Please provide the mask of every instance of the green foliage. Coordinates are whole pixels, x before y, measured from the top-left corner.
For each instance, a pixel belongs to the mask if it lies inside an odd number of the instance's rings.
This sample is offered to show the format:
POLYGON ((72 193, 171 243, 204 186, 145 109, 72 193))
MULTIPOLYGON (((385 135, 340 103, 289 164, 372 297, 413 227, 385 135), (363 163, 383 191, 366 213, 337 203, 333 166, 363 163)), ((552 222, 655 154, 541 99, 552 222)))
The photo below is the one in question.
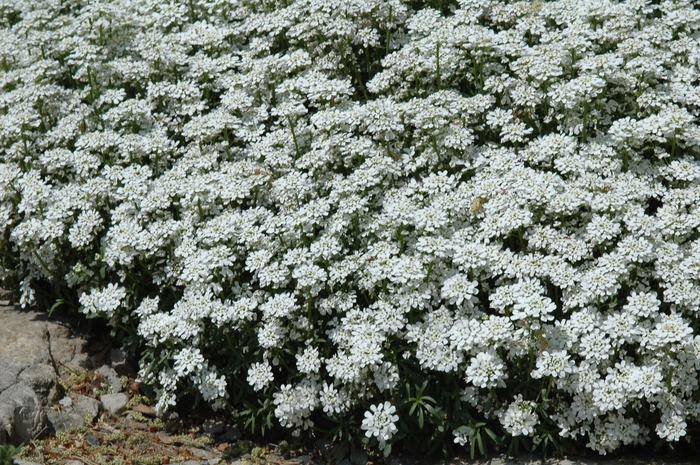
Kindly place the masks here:
POLYGON ((20 451, 22 446, 16 447, 9 444, 0 445, 0 465, 13 465, 13 457, 17 455, 20 451))

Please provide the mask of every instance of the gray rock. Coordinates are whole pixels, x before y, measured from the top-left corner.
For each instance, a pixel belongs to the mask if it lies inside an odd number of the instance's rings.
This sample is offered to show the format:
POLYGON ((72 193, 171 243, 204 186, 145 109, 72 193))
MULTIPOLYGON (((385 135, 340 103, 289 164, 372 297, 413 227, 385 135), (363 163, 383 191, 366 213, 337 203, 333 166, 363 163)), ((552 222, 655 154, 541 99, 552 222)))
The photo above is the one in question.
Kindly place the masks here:
POLYGON ((333 447, 333 446, 332 442, 328 441, 327 439, 321 438, 317 440, 316 439, 315 445, 316 449, 322 454, 327 457, 329 456, 333 447))
POLYGON ((18 377, 18 381, 23 383, 32 388, 40 399, 43 405, 52 404, 58 395, 56 378, 56 373, 54 369, 51 365, 42 363, 33 365, 27 368, 20 373, 18 377))
POLYGON ((68 460, 64 462, 64 465, 83 465, 85 464, 81 461, 77 460, 68 460))
POLYGON ((307 463, 311 461, 311 456, 309 455, 304 455, 296 457, 296 460, 302 463, 307 463))
POLYGON ((242 438, 242 434, 241 433, 236 427, 231 427, 233 428, 228 429, 224 435, 223 434, 222 439, 232 442, 242 438))
POLYGON ((208 419, 203 422, 202 428, 205 433, 218 434, 223 433, 226 429, 226 425, 223 421, 219 420, 214 420, 208 419))
POLYGON ((124 352, 119 348, 113 348, 110 353, 111 366, 119 376, 128 376, 134 372, 133 368, 128 364, 127 358, 124 352))
POLYGON ((101 403, 97 400, 86 396, 80 395, 76 395, 73 400, 73 405, 72 405, 74 412, 80 415, 84 418, 89 414, 92 419, 96 418, 101 412, 103 408, 101 403))
POLYGON ((0 410, 0 444, 7 442, 25 442, 50 428, 46 413, 42 407, 54 402, 61 388, 57 382, 55 368, 60 371, 66 367, 73 369, 88 368, 84 340, 71 337, 69 321, 48 321, 47 313, 30 310, 23 310, 16 306, 9 307, 0 306, 0 410))
POLYGON ((0 395, 0 444, 10 443, 15 444, 26 442, 37 437, 47 429, 47 420, 39 399, 32 389, 23 384, 16 384, 3 391, 0 395))
POLYGON ((110 386, 110 393, 114 394, 122 392, 123 388, 122 388, 119 376, 114 369, 106 365, 99 368, 98 373, 103 376, 106 382, 108 382, 110 386))
POLYGON ((351 463, 347 458, 345 459, 343 459, 340 463, 339 461, 338 465, 351 465, 351 463))
POLYGON ((346 443, 342 443, 334 445, 330 453, 330 459, 332 463, 336 464, 342 461, 348 452, 348 448, 346 443))
POLYGON ((114 415, 118 415, 122 413, 126 410, 126 406, 128 402, 128 396, 123 393, 118 393, 114 394, 101 395, 100 400, 105 410, 109 412, 114 415))
POLYGON ((188 447, 189 451, 197 458, 203 460, 209 460, 216 459, 220 458, 220 454, 207 450, 194 447, 188 447))
POLYGON ((22 364, 14 362, 8 359, 0 358, 0 393, 7 389, 13 385, 17 383, 17 378, 21 372, 25 368, 22 364))
POLYGON ((350 456, 349 458, 350 462, 354 465, 365 465, 369 459, 369 456, 366 451, 360 448, 353 447, 350 452, 350 456))
POLYGON ((36 462, 28 461, 16 458, 13 459, 15 465, 42 465, 36 462))
POLYGON ((56 411, 51 409, 47 409, 46 414, 49 422, 56 432, 65 431, 73 428, 77 428, 85 426, 84 416, 82 416, 77 413, 70 411, 56 411))

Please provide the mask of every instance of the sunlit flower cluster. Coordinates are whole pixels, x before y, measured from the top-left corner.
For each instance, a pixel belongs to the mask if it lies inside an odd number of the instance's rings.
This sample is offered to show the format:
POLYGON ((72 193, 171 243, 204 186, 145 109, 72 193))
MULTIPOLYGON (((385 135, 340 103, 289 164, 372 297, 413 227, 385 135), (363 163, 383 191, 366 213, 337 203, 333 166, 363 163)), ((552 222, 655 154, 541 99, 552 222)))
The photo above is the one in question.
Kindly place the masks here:
POLYGON ((399 437, 429 446, 435 441, 465 445, 479 437, 482 423, 515 439, 537 441, 544 430, 603 453, 656 438, 677 442, 700 417, 698 371, 700 367, 700 11, 688 0, 575 1, 410 0, 189 0, 30 0, 0 3, 0 280, 17 290, 22 305, 39 304, 107 319, 132 353, 140 353, 140 379, 156 387, 158 412, 172 408, 187 391, 216 407, 254 418, 249 425, 280 425, 299 434, 318 423, 343 425, 338 434, 364 435, 384 449, 399 437))

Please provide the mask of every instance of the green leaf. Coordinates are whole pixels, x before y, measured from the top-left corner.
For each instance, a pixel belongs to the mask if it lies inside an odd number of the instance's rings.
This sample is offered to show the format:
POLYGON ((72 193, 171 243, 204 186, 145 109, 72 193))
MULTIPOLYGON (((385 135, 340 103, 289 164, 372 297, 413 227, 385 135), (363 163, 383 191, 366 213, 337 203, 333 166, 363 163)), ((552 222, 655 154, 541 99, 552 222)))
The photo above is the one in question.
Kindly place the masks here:
POLYGON ((385 458, 389 456, 391 454, 392 450, 392 446, 391 444, 387 444, 384 449, 383 451, 383 455, 385 458))
POLYGON ((480 452, 482 456, 485 455, 485 451, 484 446, 482 439, 481 433, 479 433, 476 438, 476 441, 478 445, 479 449, 480 452))
POLYGON ((489 437, 499 446, 503 446, 503 444, 501 440, 493 431, 488 428, 484 428, 484 430, 489 437))
POLYGON ((48 316, 50 318, 54 310, 61 305, 65 303, 65 300, 61 298, 60 298, 56 300, 56 301, 52 306, 49 311, 48 316))

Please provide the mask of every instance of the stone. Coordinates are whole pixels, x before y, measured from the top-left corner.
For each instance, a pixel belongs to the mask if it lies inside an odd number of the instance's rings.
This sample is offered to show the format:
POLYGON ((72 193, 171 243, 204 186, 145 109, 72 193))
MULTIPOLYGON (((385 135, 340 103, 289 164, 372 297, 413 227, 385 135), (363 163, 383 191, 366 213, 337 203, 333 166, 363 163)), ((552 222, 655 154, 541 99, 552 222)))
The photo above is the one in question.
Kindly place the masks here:
POLYGON ((57 403, 64 408, 68 408, 72 407, 73 403, 72 399, 70 397, 66 396, 57 403))
POLYGON ((0 393, 0 444, 8 443, 13 444, 25 443, 39 436, 47 430, 47 419, 42 407, 40 400, 31 388, 23 384, 16 384, 0 393))
POLYGON ((320 438, 315 442, 315 446, 318 451, 325 456, 328 457, 333 447, 332 443, 326 439, 322 438, 320 438))
POLYGON ((0 346, 0 359, 11 360, 24 368, 38 364, 52 364, 51 357, 54 361, 66 364, 70 362, 78 351, 84 347, 84 341, 71 339, 69 326, 67 322, 49 321, 46 312, 21 310, 17 307, 2 307, 0 311, 0 318, 3 323, 0 327, 0 338, 3 342, 0 346), (47 331, 50 337, 46 338, 47 331))
POLYGON ((346 458, 344 459, 337 464, 339 465, 351 465, 353 464, 349 461, 350 460, 346 458))
POLYGON ((212 452, 207 450, 194 447, 188 447, 188 449, 193 455, 199 459, 206 460, 214 459, 220 457, 220 454, 212 452))
POLYGON ((342 443, 334 445, 330 453, 330 459, 332 463, 336 464, 342 461, 348 452, 348 448, 346 443, 342 443))
POLYGON ((66 460, 64 463, 64 465, 83 465, 85 464, 81 461, 77 460, 66 460))
POLYGON ((114 394, 122 392, 123 389, 120 380, 119 376, 114 369, 106 365, 104 365, 98 369, 98 373, 102 376, 107 383, 109 383, 110 389, 109 393, 114 394))
POLYGON ((84 419, 87 414, 93 419, 97 417, 101 412, 103 408, 102 404, 97 400, 90 397, 85 396, 81 395, 76 395, 73 400, 72 404, 73 410, 76 414, 81 415, 84 419))
POLYGON ((311 456, 309 455, 304 455, 296 457, 296 460, 300 462, 301 463, 307 463, 311 461, 311 456))
POLYGON ((119 376, 128 376, 133 374, 134 370, 129 364, 127 360, 126 354, 119 348, 112 348, 110 354, 111 366, 114 370, 119 376))
POLYGON ((354 465, 366 465, 367 461, 369 460, 369 456, 366 451, 360 448, 354 447, 350 450, 350 454, 349 461, 354 465))
POLYGON ((216 420, 208 419, 203 422, 202 428, 205 433, 218 434, 223 433, 226 429, 226 424, 220 420, 216 420))
POLYGON ((222 438, 228 441, 232 442, 236 441, 242 437, 242 436, 241 432, 235 427, 231 427, 233 428, 228 429, 224 435, 223 434, 222 438))
POLYGON ((108 394, 100 396, 100 400, 105 410, 109 412, 113 415, 119 415, 125 411, 129 399, 127 395, 123 393, 118 393, 114 394, 108 394))
POLYGON ((54 368, 49 364, 40 363, 30 366, 21 372, 18 377, 17 380, 32 388, 40 399, 43 405, 47 405, 53 403, 58 396, 57 383, 57 377, 54 368))
POLYGON ((173 441, 172 436, 168 433, 161 431, 159 431, 155 433, 155 437, 161 442, 165 444, 171 444, 173 441))
POLYGON ((92 435, 87 435, 86 440, 90 445, 94 446, 98 446, 100 445, 100 441, 96 436, 92 435))
POLYGON ((42 465, 36 462, 28 461, 16 458, 13 459, 15 465, 42 465))
POLYGON ((8 359, 4 359, 0 358, 0 393, 17 383, 17 379, 19 375, 25 367, 21 363, 17 363, 12 361, 8 359))
POLYGON ((51 426, 43 407, 55 401, 60 391, 56 370, 64 366, 74 369, 84 368, 85 355, 80 355, 85 349, 85 340, 71 337, 70 327, 68 321, 48 320, 48 313, 2 306, 0 313, 0 381, 0 443, 25 442, 49 430, 51 426))
POLYGON ((65 431, 73 428, 77 428, 85 426, 85 421, 83 416, 71 411, 56 411, 49 408, 46 413, 48 421, 56 432, 65 431))

